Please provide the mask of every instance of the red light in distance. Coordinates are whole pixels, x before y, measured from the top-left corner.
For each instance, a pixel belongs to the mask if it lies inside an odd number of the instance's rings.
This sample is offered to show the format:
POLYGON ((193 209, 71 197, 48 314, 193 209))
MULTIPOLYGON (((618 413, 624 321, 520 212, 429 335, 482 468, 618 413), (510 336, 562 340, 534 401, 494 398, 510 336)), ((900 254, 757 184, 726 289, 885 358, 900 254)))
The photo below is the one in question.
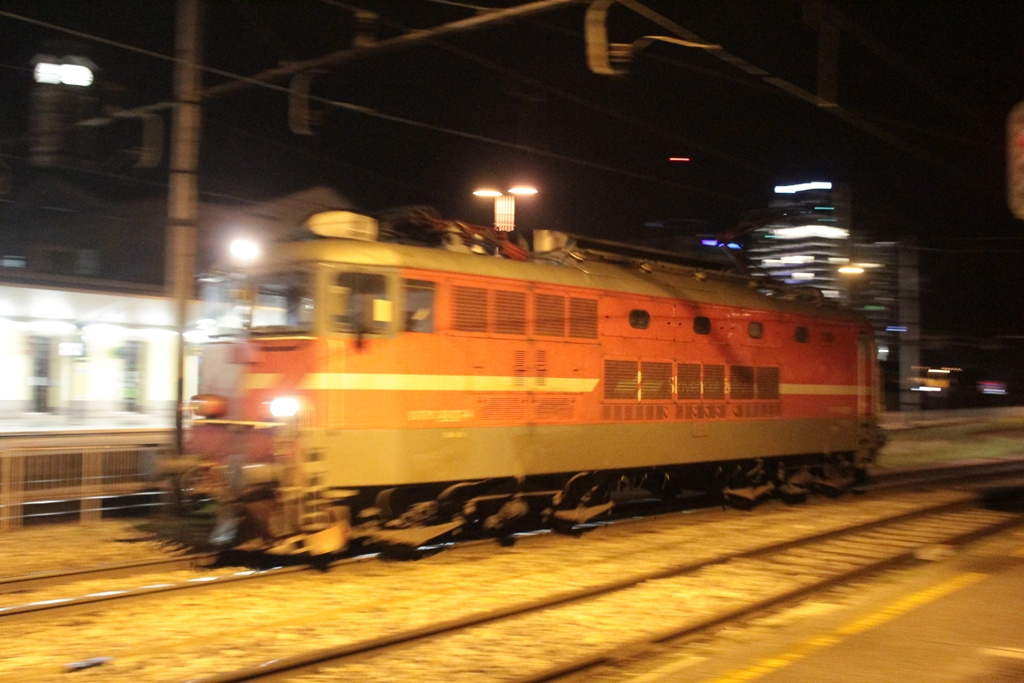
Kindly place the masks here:
POLYGON ((691 159, 688 157, 670 157, 669 160, 671 162, 689 162, 691 159))

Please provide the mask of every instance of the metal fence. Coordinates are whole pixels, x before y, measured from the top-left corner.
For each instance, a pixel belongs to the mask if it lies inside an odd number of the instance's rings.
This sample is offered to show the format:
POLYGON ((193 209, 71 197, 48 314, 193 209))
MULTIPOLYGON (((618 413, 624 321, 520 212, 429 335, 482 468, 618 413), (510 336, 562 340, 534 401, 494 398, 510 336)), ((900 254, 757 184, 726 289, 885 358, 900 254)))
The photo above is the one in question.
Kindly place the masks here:
POLYGON ((164 497, 155 480, 158 460, 175 452, 174 430, 137 430, 130 432, 75 432, 56 434, 12 434, 0 436, 0 533, 27 525, 76 518, 84 522, 100 519, 105 515, 131 508, 155 507, 163 504, 164 497))

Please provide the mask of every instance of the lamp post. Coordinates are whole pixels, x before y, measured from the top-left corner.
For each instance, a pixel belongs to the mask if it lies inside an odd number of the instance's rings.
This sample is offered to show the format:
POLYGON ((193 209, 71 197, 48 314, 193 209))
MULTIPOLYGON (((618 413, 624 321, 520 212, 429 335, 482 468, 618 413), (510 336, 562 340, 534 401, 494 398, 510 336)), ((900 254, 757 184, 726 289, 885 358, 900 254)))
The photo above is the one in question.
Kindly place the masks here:
POLYGON ((537 189, 531 186, 517 185, 504 192, 491 188, 479 188, 472 193, 476 196, 494 198, 494 226, 497 231, 509 232, 515 229, 515 195, 533 195, 538 193, 537 189))

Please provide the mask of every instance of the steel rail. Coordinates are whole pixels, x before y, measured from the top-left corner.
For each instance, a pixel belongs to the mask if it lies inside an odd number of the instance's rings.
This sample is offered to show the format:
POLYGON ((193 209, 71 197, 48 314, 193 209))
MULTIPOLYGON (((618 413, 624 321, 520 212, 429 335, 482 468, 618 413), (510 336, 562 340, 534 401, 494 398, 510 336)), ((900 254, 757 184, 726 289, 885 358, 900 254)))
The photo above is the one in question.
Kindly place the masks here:
MULTIPOLYGON (((233 683, 243 681, 281 680, 332 665, 357 655, 378 654, 386 650, 456 633, 471 628, 620 592, 647 582, 679 577, 716 565, 742 559, 749 559, 781 553, 796 548, 939 514, 976 508, 974 497, 966 496, 958 501, 948 502, 810 535, 803 538, 760 546, 631 576, 621 580, 516 604, 385 636, 266 661, 254 666, 196 679, 192 683, 233 683)), ((798 597, 823 587, 903 561, 914 551, 908 551, 847 573, 823 583, 789 592, 784 595, 761 600, 750 606, 710 618, 700 627, 705 629, 798 597)), ((526 677, 524 681, 547 680, 604 662, 622 647, 618 647, 585 660, 577 660, 536 677, 526 677)), ((659 642, 687 633, 688 628, 668 631, 657 635, 659 642)), ((987 528, 983 533, 991 533, 1022 521, 1015 516, 1000 525, 987 528)), ((977 536, 979 532, 975 531, 968 535, 977 536)))
MULTIPOLYGON (((918 548, 912 548, 905 551, 822 579, 742 606, 710 617, 698 622, 674 626, 652 635, 627 642, 549 669, 545 671, 515 679, 510 683, 546 683, 619 661, 623 652, 635 657, 644 651, 674 640, 696 637, 728 624, 793 603, 809 596, 869 575, 905 564, 917 558, 918 548)), ((1000 532, 1024 523, 1024 518, 1005 519, 999 523, 946 538, 943 545, 960 546, 1000 532)))
POLYGON ((217 560, 217 553, 200 553, 171 558, 162 558, 115 564, 89 566, 66 570, 42 571, 24 575, 0 577, 0 594, 5 594, 32 590, 79 581, 130 576, 153 571, 172 571, 180 569, 193 569, 211 565, 217 560))

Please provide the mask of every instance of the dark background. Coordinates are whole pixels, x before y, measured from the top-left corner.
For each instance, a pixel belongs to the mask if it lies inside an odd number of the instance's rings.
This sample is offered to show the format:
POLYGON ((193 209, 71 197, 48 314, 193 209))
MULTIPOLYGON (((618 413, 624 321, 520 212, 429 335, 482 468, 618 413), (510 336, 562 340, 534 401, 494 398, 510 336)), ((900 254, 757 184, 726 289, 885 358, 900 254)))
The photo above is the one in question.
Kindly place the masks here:
MULTIPOLYGON (((492 204, 470 194, 479 185, 529 182, 541 193, 517 204, 517 222, 528 229, 549 228, 628 241, 640 239, 644 224, 660 220, 714 233, 729 228, 747 211, 765 207, 776 184, 825 179, 853 188, 854 228, 878 240, 914 238, 920 250, 924 328, 969 336, 1022 335, 1021 221, 1011 217, 1005 198, 1005 121, 1010 108, 1024 97, 1024 2, 912 0, 897 3, 833 0, 825 6, 841 29, 836 84, 839 108, 820 108, 701 50, 657 41, 639 52, 624 76, 595 75, 586 67, 583 3, 327 69, 313 80, 313 94, 335 103, 322 106, 323 124, 316 136, 294 135, 287 126, 287 81, 245 88, 204 102, 200 186, 202 201, 243 205, 318 185, 330 186, 366 212, 404 204, 432 204, 448 217, 489 224, 492 204), (690 157, 687 163, 668 162, 670 156, 690 157)), ((45 204, 48 211, 70 208, 68 194, 26 191, 55 177, 109 203, 166 198, 167 162, 148 170, 133 167, 138 124, 124 121, 94 130, 81 156, 44 171, 27 164, 32 57, 40 52, 86 54, 99 68, 95 107, 109 111, 172 99, 175 2, 119 0, 4 0, 0 5, 0 178, 0 239, 29 228, 16 217, 45 204)), ((354 33, 354 7, 378 13, 378 38, 436 26, 518 3, 411 0, 207 0, 204 20, 204 86, 350 47, 354 33)), ((648 2, 642 4, 725 51, 806 92, 816 89, 818 32, 804 19, 808 4, 798 0, 697 0, 648 2)), ((619 4, 609 11, 608 32, 612 43, 670 33, 619 4)), ((160 250, 160 236, 140 252, 160 250)))

